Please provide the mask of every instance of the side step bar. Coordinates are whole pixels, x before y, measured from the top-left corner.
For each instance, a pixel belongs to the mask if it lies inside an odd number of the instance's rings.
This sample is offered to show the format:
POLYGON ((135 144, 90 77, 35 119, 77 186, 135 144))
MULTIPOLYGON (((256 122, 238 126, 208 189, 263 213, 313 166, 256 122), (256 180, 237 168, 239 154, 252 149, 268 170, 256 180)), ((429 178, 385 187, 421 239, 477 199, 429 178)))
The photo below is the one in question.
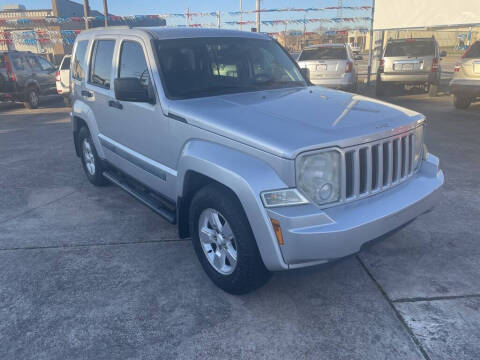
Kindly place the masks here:
POLYGON ((112 172, 106 171, 103 174, 104 177, 121 188, 125 191, 148 207, 167 221, 172 224, 176 224, 176 214, 175 210, 171 210, 166 207, 161 199, 156 196, 152 196, 148 191, 142 191, 138 189, 133 186, 122 176, 120 176, 112 172))

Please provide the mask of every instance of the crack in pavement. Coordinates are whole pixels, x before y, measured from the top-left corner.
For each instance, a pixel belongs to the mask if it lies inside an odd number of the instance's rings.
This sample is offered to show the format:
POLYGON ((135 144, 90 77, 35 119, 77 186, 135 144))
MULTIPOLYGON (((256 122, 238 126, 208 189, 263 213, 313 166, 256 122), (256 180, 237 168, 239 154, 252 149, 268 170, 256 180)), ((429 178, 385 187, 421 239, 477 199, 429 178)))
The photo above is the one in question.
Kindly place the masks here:
POLYGON ((427 297, 400 298, 396 300, 392 300, 393 303, 405 303, 416 302, 427 301, 448 300, 461 299, 476 298, 480 298, 480 294, 467 294, 463 295, 449 295, 445 296, 427 297))
POLYGON ((84 248, 89 247, 117 246, 126 245, 144 244, 167 243, 189 242, 190 240, 189 238, 185 239, 180 239, 177 238, 173 239, 150 240, 138 241, 125 242, 107 243, 82 244, 63 245, 45 246, 17 247, 19 248, 0 248, 0 251, 7 251, 30 250, 56 249, 84 248))
POLYGON ((356 258, 366 273, 370 278, 386 300, 394 312, 396 316, 401 323, 404 327, 419 350, 425 359, 426 360, 431 360, 431 359, 425 350, 422 345, 406 322, 404 318, 396 308, 394 304, 385 291, 365 265, 358 255, 355 255, 356 258))

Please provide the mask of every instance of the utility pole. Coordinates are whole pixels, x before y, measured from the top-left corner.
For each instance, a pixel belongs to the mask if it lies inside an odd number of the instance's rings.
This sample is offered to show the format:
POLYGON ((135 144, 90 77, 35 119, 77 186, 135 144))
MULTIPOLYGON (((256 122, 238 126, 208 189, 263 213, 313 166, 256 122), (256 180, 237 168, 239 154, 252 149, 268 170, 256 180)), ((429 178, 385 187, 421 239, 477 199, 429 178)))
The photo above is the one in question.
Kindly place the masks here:
POLYGON ((240 0, 240 31, 242 31, 243 23, 242 25, 243 19, 243 9, 242 0, 240 0))
POLYGON ((108 27, 108 9, 107 0, 103 0, 104 12, 104 17, 105 27, 108 27))
POLYGON ((221 15, 220 11, 217 11, 217 20, 218 28, 221 28, 221 15))
POLYGON ((89 24, 88 20, 89 14, 89 5, 88 0, 84 0, 83 3, 84 15, 85 25, 85 29, 89 29, 89 24))
POLYGON ((88 0, 84 0, 83 5, 84 15, 85 25, 85 29, 89 29, 89 24, 88 20, 89 14, 89 5, 88 0))
POLYGON ((261 0, 256 0, 256 24, 257 32, 260 32, 260 4, 261 0))
MULTIPOLYGON (((375 0, 373 0, 372 3, 371 21, 370 28, 369 50, 368 67, 367 87, 370 83, 370 79, 372 71, 373 51, 373 39, 374 33, 373 28, 374 22, 375 4, 375 0)), ((383 47, 383 42, 382 45, 383 47)))

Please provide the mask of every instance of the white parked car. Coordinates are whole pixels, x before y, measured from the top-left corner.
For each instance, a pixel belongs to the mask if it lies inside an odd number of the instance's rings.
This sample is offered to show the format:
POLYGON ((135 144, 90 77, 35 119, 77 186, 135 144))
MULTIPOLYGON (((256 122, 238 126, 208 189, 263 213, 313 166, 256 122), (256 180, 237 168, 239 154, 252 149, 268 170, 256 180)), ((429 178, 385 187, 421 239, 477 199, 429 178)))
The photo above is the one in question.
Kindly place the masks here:
POLYGON ((71 55, 67 55, 63 58, 56 75, 56 83, 57 93, 63 97, 65 105, 70 106, 70 97, 69 99, 70 91, 70 65, 71 55))

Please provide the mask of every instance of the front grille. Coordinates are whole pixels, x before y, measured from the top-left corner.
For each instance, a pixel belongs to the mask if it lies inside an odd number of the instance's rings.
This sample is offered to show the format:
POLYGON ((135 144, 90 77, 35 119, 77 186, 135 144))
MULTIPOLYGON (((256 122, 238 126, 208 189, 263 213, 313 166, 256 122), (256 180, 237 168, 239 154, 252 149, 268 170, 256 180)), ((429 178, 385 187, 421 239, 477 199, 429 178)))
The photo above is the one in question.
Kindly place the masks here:
POLYGON ((382 191, 386 190, 408 179, 414 172, 413 163, 414 131, 379 141, 347 148, 343 151, 344 157, 343 166, 341 202, 350 201, 382 191))

